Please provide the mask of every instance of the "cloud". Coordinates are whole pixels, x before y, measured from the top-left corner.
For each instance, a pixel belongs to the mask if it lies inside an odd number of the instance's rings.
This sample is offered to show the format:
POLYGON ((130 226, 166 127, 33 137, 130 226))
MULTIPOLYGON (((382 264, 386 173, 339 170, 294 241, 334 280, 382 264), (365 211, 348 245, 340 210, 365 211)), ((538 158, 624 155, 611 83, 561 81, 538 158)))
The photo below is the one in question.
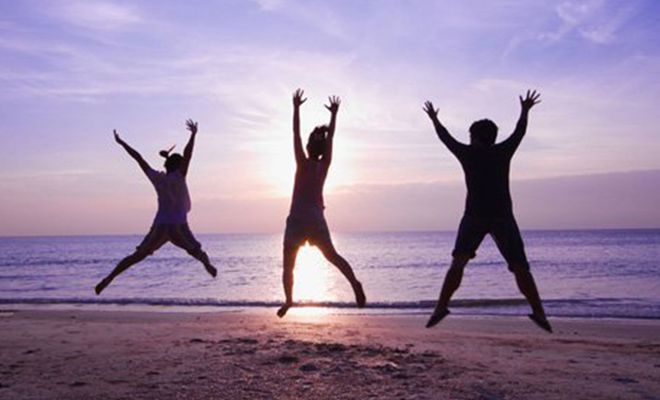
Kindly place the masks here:
POLYGON ((563 2, 554 9, 561 22, 560 26, 554 32, 544 32, 537 36, 540 41, 556 42, 563 39, 570 33, 577 32, 580 37, 596 44, 607 44, 615 40, 617 32, 629 19, 635 15, 637 8, 634 3, 616 3, 616 7, 608 7, 608 2, 601 0, 593 0, 589 1, 569 1, 563 2))
POLYGON ((335 38, 346 39, 347 37, 346 27, 342 20, 335 12, 333 7, 329 7, 325 2, 270 0, 255 0, 262 11, 267 12, 277 13, 304 25, 309 29, 320 32, 324 34, 335 38))
POLYGON ((579 30, 580 34, 585 38, 590 41, 597 44, 607 44, 616 40, 616 35, 623 25, 627 23, 636 13, 636 8, 631 4, 626 3, 621 5, 614 14, 606 18, 603 18, 596 23, 583 27, 579 30))
POLYGON ((257 3, 261 10, 266 11, 272 11, 277 9, 283 6, 284 2, 284 0, 253 0, 257 3))
MULTIPOLYGON (((287 91, 298 83, 316 82, 321 86, 328 86, 331 80, 340 79, 351 56, 337 52, 290 50, 273 48, 256 45, 201 43, 185 46, 181 43, 182 50, 176 54, 155 52, 139 46, 117 53, 108 46, 98 49, 79 43, 45 39, 36 40, 23 37, 0 38, 0 49, 20 54, 25 57, 39 59, 48 64, 49 68, 20 70, 0 67, 0 79, 5 80, 17 95, 59 97, 74 101, 96 99, 117 95, 133 95, 146 96, 157 95, 198 96, 215 99, 244 99, 246 93, 253 101, 270 97, 261 95, 255 98, 254 94, 268 87, 270 94, 282 81, 287 82, 287 91), (323 65, 324 74, 319 74, 309 65, 323 65)), ((178 47, 180 42, 173 42, 171 47, 178 47)))
POLYGON ((136 7, 123 5, 115 3, 103 1, 72 1, 59 4, 56 7, 50 8, 50 12, 58 19, 72 25, 92 30, 114 31, 124 29, 140 23, 143 19, 136 7))

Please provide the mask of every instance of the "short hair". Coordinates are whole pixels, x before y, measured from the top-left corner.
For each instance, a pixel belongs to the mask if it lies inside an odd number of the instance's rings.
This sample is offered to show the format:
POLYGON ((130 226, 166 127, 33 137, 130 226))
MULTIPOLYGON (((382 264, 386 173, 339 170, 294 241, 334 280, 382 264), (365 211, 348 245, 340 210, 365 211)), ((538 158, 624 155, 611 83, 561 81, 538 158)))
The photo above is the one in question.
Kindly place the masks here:
POLYGON ((183 158, 180 154, 176 153, 169 155, 166 157, 165 166, 167 173, 169 173, 177 171, 181 166, 183 162, 183 158))
POLYGON ((471 135, 476 138, 481 142, 488 145, 493 145, 496 140, 498 129, 497 125, 492 121, 488 119, 483 119, 475 122, 470 126, 469 131, 471 135))
POLYGON ((310 134, 308 138, 307 146, 307 150, 309 157, 316 159, 320 157, 325 155, 326 147, 326 137, 329 128, 325 125, 321 125, 314 128, 314 129, 310 134))

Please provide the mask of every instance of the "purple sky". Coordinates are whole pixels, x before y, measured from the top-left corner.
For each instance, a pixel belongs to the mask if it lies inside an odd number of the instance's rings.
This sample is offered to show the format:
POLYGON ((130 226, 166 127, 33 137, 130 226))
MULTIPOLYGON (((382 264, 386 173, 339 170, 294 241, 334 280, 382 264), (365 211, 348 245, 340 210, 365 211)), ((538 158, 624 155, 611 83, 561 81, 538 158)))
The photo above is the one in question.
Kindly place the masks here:
POLYGON ((306 89, 309 99, 301 111, 304 132, 328 119, 322 104, 330 93, 342 96, 334 159, 326 187, 327 215, 333 230, 455 229, 462 210, 464 192, 460 166, 440 144, 420 107, 430 98, 440 107, 440 117, 459 140, 467 140, 466 129, 472 121, 488 116, 499 124, 502 138, 512 131, 518 112, 517 95, 529 87, 541 90, 543 102, 532 111, 529 132, 511 166, 514 204, 522 228, 583 228, 660 227, 660 134, 655 121, 660 91, 660 3, 653 1, 358 1, 262 1, 143 1, 25 1, 0 3, 0 131, 5 147, 0 164, 0 235, 115 233, 141 233, 147 230, 156 208, 154 191, 136 166, 111 139, 113 127, 154 166, 161 165, 157 151, 176 143, 181 150, 187 138, 183 123, 189 117, 199 121, 200 133, 189 180, 193 201, 191 225, 200 232, 281 231, 286 217, 294 170, 291 140, 291 94, 297 86, 306 89))

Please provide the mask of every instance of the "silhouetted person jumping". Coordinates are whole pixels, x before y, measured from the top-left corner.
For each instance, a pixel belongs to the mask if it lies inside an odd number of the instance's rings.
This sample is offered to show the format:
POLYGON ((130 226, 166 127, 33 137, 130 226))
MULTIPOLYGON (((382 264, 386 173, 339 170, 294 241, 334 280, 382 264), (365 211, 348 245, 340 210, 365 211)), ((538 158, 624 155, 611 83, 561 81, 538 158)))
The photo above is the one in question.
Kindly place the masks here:
POLYGON ((460 285, 464 269, 469 260, 476 256, 476 251, 486 234, 490 234, 508 264, 508 268, 515 276, 518 287, 534 311, 529 316, 538 326, 552 333, 551 327, 546 318, 534 279, 530 271, 521 236, 513 212, 509 186, 510 162, 526 131, 529 110, 539 102, 540 93, 527 91, 525 99, 520 96, 521 114, 513 134, 501 143, 495 144, 498 127, 491 121, 486 119, 474 122, 470 128, 470 145, 463 144, 454 139, 437 118, 438 111, 430 101, 426 101, 424 109, 433 122, 438 137, 459 160, 464 171, 467 190, 465 211, 460 224, 452 256, 453 260, 447 273, 437 305, 426 326, 428 328, 433 327, 449 314, 448 305, 451 298, 460 285))
POLYGON ((188 226, 187 215, 191 208, 191 202, 186 182, 186 178, 197 132, 197 123, 187 119, 186 125, 191 134, 182 156, 178 154, 170 154, 172 149, 159 152, 166 160, 164 164, 166 172, 162 172, 152 169, 139 153, 122 140, 117 133, 113 131, 115 139, 138 164, 155 188, 158 198, 158 210, 149 233, 145 237, 134 253, 121 260, 114 270, 97 285, 95 289, 97 295, 101 293, 117 276, 133 265, 141 261, 164 245, 168 241, 185 250, 192 256, 203 263, 208 273, 213 277, 217 276, 217 271, 211 263, 206 253, 202 250, 201 245, 195 238, 188 226))
POLYGON ((328 261, 335 265, 349 281, 353 289, 358 307, 364 307, 366 299, 361 285, 348 262, 338 254, 333 245, 324 215, 323 188, 331 161, 337 114, 341 100, 334 96, 329 98, 330 104, 325 106, 331 112, 330 126, 318 126, 310 133, 306 148, 307 156, 303 149, 300 131, 299 107, 305 102, 302 90, 297 89, 293 97, 293 136, 296 165, 295 181, 290 211, 286 224, 283 255, 283 283, 286 299, 284 304, 276 313, 282 318, 293 304, 292 294, 293 288, 293 271, 298 250, 306 241, 318 247, 328 261))

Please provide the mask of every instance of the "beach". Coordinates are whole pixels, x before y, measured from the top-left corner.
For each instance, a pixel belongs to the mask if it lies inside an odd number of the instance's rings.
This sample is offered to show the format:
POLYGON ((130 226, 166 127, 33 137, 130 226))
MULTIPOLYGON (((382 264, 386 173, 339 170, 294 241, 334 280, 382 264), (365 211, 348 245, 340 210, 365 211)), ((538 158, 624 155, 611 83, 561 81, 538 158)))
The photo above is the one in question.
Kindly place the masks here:
POLYGON ((324 309, 295 309, 282 320, 276 317, 273 309, 231 310, 220 312, 183 312, 69 309, 5 309, 0 314, 0 398, 15 399, 350 399, 363 398, 390 399, 660 399, 660 324, 657 320, 550 318, 556 333, 549 334, 537 328, 525 316, 450 316, 433 330, 423 328, 427 315, 376 315, 336 314, 324 309))

